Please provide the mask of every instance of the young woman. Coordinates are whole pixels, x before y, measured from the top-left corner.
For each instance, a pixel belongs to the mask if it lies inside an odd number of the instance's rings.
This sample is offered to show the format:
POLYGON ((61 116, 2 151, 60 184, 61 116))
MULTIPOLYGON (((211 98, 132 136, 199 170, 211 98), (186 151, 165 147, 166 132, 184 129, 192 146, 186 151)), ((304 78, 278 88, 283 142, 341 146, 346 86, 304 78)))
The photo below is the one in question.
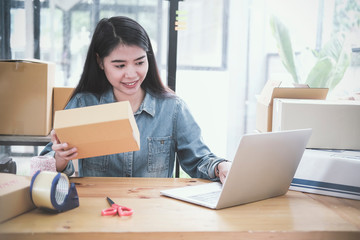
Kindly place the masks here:
MULTIPOLYGON (((79 176, 108 176, 131 177, 169 177, 173 175, 175 152, 183 170, 193 177, 224 181, 230 165, 227 161, 214 155, 202 141, 200 129, 185 103, 163 84, 159 75, 151 43, 146 31, 135 21, 126 17, 103 18, 98 24, 92 37, 81 78, 70 100, 67 105, 66 109, 123 101, 129 101, 131 105, 140 133, 140 143, 141 149, 137 151, 83 159, 79 159, 79 176)), ((52 142, 46 146, 40 155, 51 154, 55 157, 57 170, 70 175, 75 171, 71 160, 77 158, 77 147, 69 149, 67 143, 60 143, 54 130, 51 133, 52 142)))

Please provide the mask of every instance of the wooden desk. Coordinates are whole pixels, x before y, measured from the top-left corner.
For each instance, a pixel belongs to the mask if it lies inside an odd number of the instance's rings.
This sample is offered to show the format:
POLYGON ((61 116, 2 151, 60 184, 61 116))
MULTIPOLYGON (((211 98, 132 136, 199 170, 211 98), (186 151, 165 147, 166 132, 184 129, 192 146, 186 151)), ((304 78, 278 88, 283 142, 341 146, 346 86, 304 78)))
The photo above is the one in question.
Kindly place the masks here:
POLYGON ((290 191, 284 196, 221 210, 212 210, 162 196, 158 193, 162 189, 188 185, 200 184, 207 181, 198 179, 156 179, 134 178, 73 178, 70 180, 76 184, 80 200, 80 207, 60 214, 51 214, 39 209, 35 209, 27 213, 12 219, 0 225, 0 239, 134 239, 138 240, 147 239, 168 239, 172 240, 183 239, 265 239, 355 239, 360 240, 360 201, 336 198, 290 191), (110 197, 118 203, 135 209, 134 216, 128 217, 108 216, 104 217, 100 215, 101 210, 108 207, 105 196, 110 197))

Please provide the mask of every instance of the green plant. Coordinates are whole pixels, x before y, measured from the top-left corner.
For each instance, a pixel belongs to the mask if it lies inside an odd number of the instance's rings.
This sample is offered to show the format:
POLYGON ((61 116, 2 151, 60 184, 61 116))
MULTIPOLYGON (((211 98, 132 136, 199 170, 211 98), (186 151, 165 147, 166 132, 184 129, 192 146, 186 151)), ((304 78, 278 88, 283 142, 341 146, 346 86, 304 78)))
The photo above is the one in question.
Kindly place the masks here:
POLYGON ((297 67, 292 46, 289 32, 286 26, 276 17, 272 16, 270 20, 270 23, 273 35, 276 41, 280 57, 286 69, 291 75, 295 83, 306 83, 311 87, 325 87, 331 90, 340 82, 344 75, 344 74, 350 63, 350 56, 349 51, 345 46, 345 36, 341 34, 332 35, 334 36, 318 51, 314 50, 312 51, 313 55, 316 59, 316 63, 309 72, 305 81, 302 82, 299 76, 299 71, 297 67))

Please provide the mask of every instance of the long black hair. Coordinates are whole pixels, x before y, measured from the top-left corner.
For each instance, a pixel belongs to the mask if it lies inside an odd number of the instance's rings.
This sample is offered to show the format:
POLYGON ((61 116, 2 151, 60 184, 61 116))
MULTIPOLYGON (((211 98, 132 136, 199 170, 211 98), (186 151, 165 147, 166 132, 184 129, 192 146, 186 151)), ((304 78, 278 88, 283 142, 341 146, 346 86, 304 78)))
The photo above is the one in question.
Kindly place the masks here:
POLYGON ((159 73, 150 39, 142 26, 135 21, 127 17, 121 16, 101 19, 95 29, 88 51, 83 70, 80 80, 72 95, 72 97, 81 92, 88 92, 93 93, 99 96, 110 88, 112 87, 107 78, 104 72, 100 67, 97 61, 97 55, 100 57, 101 61, 113 51, 120 43, 128 46, 136 46, 142 48, 147 54, 149 66, 147 74, 141 86, 144 90, 148 90, 153 94, 161 97, 168 96, 172 91, 162 83, 159 73))

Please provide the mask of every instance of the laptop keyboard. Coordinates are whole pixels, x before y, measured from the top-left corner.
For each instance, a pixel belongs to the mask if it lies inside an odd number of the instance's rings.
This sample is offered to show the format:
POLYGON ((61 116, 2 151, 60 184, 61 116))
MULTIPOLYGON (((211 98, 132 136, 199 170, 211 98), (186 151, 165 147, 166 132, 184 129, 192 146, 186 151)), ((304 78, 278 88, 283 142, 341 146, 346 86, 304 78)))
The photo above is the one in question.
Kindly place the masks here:
POLYGON ((221 191, 222 190, 218 191, 217 191, 206 193, 194 195, 189 197, 190 198, 200 201, 206 202, 212 204, 216 204, 220 195, 221 191))

